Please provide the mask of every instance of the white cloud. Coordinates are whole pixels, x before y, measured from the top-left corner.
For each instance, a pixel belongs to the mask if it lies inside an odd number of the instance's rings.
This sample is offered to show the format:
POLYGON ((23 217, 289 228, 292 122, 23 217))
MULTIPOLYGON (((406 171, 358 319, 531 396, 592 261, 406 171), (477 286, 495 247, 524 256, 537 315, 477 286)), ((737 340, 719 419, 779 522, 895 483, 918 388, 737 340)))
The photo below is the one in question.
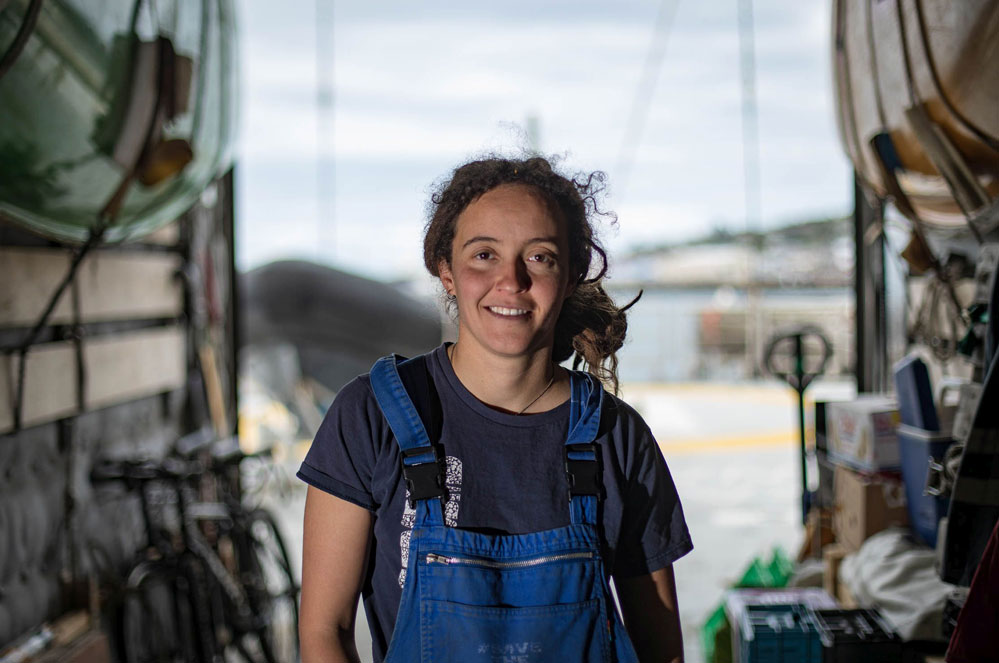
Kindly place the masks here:
MULTIPOLYGON (((430 1, 417 12, 404 3, 338 6, 333 33, 331 72, 335 87, 332 133, 321 133, 315 104, 317 71, 314 3, 276 5, 244 0, 244 93, 242 158, 246 169, 271 172, 242 190, 245 210, 270 210, 286 197, 288 182, 270 171, 284 163, 312 187, 297 186, 296 216, 306 228, 318 226, 316 159, 335 161, 337 238, 329 258, 374 274, 410 269, 403 246, 418 242, 410 219, 420 219, 428 184, 461 159, 485 150, 523 147, 523 137, 511 128, 533 115, 539 118, 542 149, 569 153, 568 169, 603 169, 610 174, 610 207, 620 206, 622 225, 614 247, 688 237, 722 222, 741 229, 743 213, 740 95, 735 7, 716 3, 680 3, 628 183, 616 171, 623 134, 650 40, 657 2, 627 2, 613 8, 586 1, 537 7, 513 0, 503 6, 448 6, 430 1), (393 248, 381 267, 375 260, 387 240, 393 248)), ((844 209, 849 203, 848 169, 835 136, 829 68, 829 4, 771 0, 756 3, 757 86, 764 223, 844 209)), ((251 263, 276 250, 262 242, 248 242, 244 258, 251 263)), ((281 242, 306 241, 309 232, 289 231, 281 242)), ((259 211, 249 211, 239 221, 262 218, 259 211)))

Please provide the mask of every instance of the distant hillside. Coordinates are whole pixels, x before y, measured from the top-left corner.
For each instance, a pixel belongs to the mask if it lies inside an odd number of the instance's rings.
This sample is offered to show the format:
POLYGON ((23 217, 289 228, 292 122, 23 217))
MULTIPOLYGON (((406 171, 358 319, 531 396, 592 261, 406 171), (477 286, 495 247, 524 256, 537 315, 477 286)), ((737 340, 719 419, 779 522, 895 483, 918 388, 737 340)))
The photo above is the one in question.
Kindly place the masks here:
POLYGON ((750 286, 784 288, 842 288, 852 284, 854 262, 851 220, 847 218, 806 221, 756 233, 732 233, 720 229, 705 237, 684 242, 637 249, 615 261, 612 276, 616 286, 635 285, 645 287, 685 288, 742 287, 750 286))

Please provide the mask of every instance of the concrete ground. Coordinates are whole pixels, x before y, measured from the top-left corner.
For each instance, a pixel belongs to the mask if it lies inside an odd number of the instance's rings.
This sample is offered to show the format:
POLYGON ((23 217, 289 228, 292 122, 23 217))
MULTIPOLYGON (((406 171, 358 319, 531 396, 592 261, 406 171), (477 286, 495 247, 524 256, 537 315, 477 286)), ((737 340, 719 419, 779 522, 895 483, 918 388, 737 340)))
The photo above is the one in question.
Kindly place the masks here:
MULTIPOLYGON (((724 589, 737 579, 754 556, 769 556, 774 546, 781 546, 793 557, 801 541, 800 485, 796 397, 790 389, 777 383, 726 384, 700 383, 692 384, 625 384, 622 396, 641 412, 656 436, 677 486, 695 547, 693 552, 676 563, 675 568, 687 663, 701 662, 700 627, 720 600, 724 589)), ((297 487, 278 499, 274 495, 267 501, 278 512, 296 562, 300 562, 301 529, 304 489, 297 487)), ((851 384, 819 383, 808 392, 808 397, 847 399, 853 392, 851 384)), ((370 641, 360 609, 357 630, 357 642, 363 661, 371 661, 370 641)), ((297 463, 292 456, 285 465, 291 470, 297 463)))

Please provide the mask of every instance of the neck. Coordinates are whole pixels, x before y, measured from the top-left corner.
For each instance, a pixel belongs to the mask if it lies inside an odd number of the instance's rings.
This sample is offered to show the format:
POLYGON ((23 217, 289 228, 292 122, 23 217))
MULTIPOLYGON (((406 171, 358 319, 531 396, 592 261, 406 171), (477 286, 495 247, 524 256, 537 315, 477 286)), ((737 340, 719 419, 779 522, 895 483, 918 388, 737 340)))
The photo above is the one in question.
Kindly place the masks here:
POLYGON ((567 399, 567 391, 564 387, 565 372, 554 365, 551 359, 551 348, 546 348, 524 356, 506 357, 476 352, 459 340, 449 350, 452 365, 456 375, 463 385, 479 400, 497 410, 517 414, 523 411, 529 413, 546 411, 567 399))

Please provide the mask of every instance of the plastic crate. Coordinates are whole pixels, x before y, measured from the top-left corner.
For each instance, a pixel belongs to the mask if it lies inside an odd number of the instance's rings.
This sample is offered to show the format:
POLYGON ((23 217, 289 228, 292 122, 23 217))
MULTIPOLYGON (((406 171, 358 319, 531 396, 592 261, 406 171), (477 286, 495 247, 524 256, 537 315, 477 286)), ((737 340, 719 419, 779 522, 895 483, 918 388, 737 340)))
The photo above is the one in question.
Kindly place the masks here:
POLYGON ((903 660, 903 642, 876 610, 870 609, 854 609, 852 610, 815 610, 812 614, 813 622, 818 631, 823 650, 822 663, 897 663, 903 660))
POLYGON ((726 594, 725 611, 732 628, 732 660, 739 663, 820 663, 822 654, 820 637, 811 617, 811 610, 821 608, 835 608, 838 604, 823 589, 814 588, 752 589, 732 589, 726 594))
POLYGON ((788 606, 750 606, 744 614, 740 625, 739 660, 742 663, 822 663, 822 646, 820 637, 809 612, 803 605, 788 606))

